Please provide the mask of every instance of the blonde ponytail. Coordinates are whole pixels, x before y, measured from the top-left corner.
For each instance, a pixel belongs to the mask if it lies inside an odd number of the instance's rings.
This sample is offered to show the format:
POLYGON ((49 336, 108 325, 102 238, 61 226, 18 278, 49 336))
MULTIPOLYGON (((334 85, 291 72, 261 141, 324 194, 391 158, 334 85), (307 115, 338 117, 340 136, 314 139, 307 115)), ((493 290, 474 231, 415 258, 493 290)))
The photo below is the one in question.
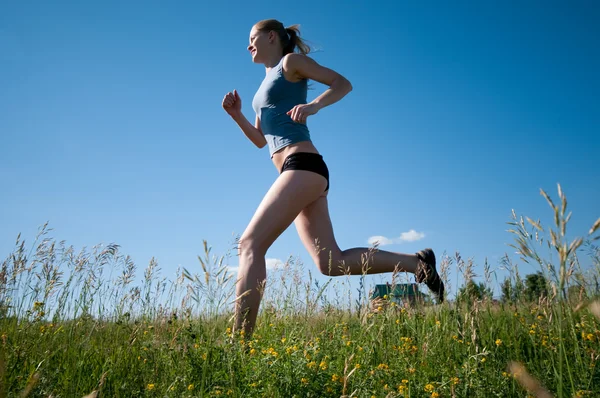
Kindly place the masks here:
POLYGON ((259 31, 266 32, 273 31, 277 33, 279 37, 283 50, 283 55, 295 52, 297 48, 299 53, 306 55, 312 50, 300 36, 299 24, 292 25, 286 28, 281 22, 275 19, 265 19, 267 20, 262 20, 255 24, 255 28, 259 31))

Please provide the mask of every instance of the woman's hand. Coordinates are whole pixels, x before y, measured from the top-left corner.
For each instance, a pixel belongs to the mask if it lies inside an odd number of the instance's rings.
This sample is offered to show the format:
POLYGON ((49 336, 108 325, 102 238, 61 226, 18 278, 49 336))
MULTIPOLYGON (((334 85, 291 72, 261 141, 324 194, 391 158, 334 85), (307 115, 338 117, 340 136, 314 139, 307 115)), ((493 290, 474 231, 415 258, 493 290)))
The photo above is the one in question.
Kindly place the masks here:
POLYGON ((234 91, 226 94, 223 99, 222 104, 223 109, 232 117, 238 116, 241 112, 241 99, 239 95, 235 89, 234 91))
POLYGON ((310 104, 301 104, 294 106, 291 110, 286 113, 289 115, 293 121, 300 123, 306 124, 307 117, 314 114, 318 113, 319 109, 317 105, 312 103, 310 104))

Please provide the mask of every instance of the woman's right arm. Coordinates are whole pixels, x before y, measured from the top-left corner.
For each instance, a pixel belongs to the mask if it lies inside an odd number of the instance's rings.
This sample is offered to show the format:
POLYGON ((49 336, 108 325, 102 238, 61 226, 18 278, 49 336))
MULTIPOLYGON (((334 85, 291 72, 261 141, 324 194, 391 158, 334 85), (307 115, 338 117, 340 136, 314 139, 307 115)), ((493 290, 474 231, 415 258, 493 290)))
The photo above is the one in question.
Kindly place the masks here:
POLYGON ((232 118, 236 122, 247 138, 259 148, 264 147, 267 143, 260 126, 260 120, 257 114, 254 127, 243 114, 241 110, 241 99, 236 89, 234 91, 226 94, 223 99, 222 105, 224 109, 232 118))
POLYGON ((267 143, 265 138, 260 127, 260 120, 257 115, 255 125, 253 126, 244 115, 243 115, 241 111, 238 113, 231 116, 249 140, 253 143, 259 148, 263 148, 267 143))

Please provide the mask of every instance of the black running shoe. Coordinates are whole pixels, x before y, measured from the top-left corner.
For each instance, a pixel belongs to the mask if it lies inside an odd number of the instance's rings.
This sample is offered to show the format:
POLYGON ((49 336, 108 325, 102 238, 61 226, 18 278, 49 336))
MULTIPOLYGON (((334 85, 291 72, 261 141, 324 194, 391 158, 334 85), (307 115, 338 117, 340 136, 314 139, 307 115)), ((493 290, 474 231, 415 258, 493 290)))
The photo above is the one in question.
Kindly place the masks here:
POLYGON ((430 291, 435 294, 440 304, 444 301, 444 285, 436 269, 436 260, 435 255, 432 249, 427 248, 416 253, 418 260, 417 268, 415 274, 415 278, 418 283, 425 283, 430 291))

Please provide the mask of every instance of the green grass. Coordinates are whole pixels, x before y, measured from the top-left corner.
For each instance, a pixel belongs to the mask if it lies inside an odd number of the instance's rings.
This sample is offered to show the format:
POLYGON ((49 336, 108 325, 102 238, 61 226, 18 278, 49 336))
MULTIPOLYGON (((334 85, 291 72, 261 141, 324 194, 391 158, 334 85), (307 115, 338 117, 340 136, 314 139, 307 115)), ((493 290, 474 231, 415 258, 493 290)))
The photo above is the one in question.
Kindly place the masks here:
MULTIPOLYGON (((527 225, 515 216, 512 224, 523 261, 539 262, 553 279, 551 296, 535 301, 498 302, 488 300, 404 308, 391 304, 372 307, 364 300, 349 303, 343 277, 333 279, 329 286, 319 286, 310 279, 300 280, 303 264, 290 263, 284 277, 270 282, 255 333, 250 339, 230 334, 234 276, 224 267, 224 257, 215 258, 205 243, 205 258, 199 258, 199 275, 181 269, 174 282, 159 277, 160 270, 154 261, 145 269, 142 282, 135 286, 135 265, 113 245, 75 253, 73 249, 46 237, 48 230, 44 227, 29 254, 21 238, 0 271, 0 398, 12 396, 67 397, 97 396, 116 397, 190 397, 207 396, 256 397, 524 397, 528 396, 587 397, 600 396, 600 314, 594 282, 600 276, 597 247, 591 245, 590 265, 584 273, 576 246, 570 252, 560 220, 569 219, 559 207, 557 230, 547 234, 555 236, 551 245, 527 231, 527 225), (577 274, 589 284, 580 284, 581 295, 575 299, 561 293, 577 274), (544 246, 560 254, 555 266, 542 257, 544 246)), ((457 257, 457 266, 469 280, 474 270, 457 257)), ((450 258, 442 256, 440 264, 447 269, 453 264, 450 258)), ((546 232, 538 222, 530 222, 535 231, 546 232)), ((597 221, 589 232, 589 243, 598 226, 597 221)))

